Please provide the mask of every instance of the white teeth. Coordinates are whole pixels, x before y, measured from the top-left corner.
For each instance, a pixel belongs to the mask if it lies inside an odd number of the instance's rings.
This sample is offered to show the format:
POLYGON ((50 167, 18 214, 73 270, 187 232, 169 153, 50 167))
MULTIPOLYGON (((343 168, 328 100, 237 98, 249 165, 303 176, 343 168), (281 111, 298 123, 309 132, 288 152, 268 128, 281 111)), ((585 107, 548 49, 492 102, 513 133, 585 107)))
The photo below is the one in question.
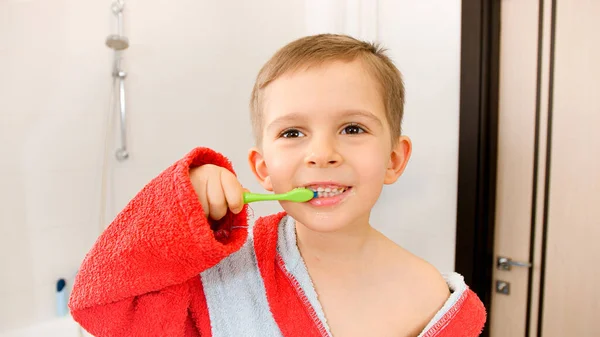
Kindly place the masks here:
POLYGON ((319 187, 317 188, 312 188, 313 191, 317 192, 317 197, 322 198, 331 197, 344 193, 347 189, 342 187, 338 188, 334 188, 326 187, 328 188, 319 187))

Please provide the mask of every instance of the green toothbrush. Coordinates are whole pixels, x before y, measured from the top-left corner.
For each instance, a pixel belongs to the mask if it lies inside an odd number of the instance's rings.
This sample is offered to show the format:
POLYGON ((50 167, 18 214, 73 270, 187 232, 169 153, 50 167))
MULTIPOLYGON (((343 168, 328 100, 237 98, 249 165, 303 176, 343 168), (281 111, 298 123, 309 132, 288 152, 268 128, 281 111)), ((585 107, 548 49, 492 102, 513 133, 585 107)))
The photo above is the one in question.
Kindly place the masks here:
POLYGON ((296 188, 286 193, 280 194, 262 194, 246 192, 243 194, 244 204, 259 201, 265 201, 278 200, 283 201, 302 202, 306 202, 312 199, 317 196, 318 193, 306 188, 296 188))

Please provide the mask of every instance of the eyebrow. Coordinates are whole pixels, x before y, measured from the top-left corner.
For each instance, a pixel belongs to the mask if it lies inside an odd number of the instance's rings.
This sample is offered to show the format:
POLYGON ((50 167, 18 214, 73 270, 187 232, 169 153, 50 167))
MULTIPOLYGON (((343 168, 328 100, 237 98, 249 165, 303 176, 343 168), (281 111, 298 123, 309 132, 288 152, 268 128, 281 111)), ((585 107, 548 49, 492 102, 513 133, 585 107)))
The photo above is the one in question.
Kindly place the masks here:
POLYGON ((356 117, 354 116, 364 117, 373 121, 381 126, 383 126, 382 122, 379 118, 369 111, 365 110, 345 110, 343 116, 346 117, 356 117))
MULTIPOLYGON (((297 112, 294 112, 275 119, 267 126, 267 129, 270 129, 278 125, 285 124, 292 122, 299 122, 304 121, 307 119, 305 114, 297 112)), ((366 110, 354 109, 349 109, 344 111, 343 109, 341 117, 363 117, 371 120, 376 123, 380 126, 383 126, 382 121, 376 116, 372 113, 366 110)))

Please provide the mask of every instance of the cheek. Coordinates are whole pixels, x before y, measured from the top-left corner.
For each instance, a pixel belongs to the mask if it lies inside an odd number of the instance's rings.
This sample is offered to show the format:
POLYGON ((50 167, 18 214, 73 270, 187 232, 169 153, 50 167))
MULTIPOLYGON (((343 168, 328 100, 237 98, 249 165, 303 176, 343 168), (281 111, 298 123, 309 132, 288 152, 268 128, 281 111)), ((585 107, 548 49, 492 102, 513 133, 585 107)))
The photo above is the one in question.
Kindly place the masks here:
POLYGON ((385 177, 385 166, 381 162, 380 158, 373 158, 370 160, 366 159, 358 163, 357 169, 360 181, 363 188, 367 185, 367 187, 373 186, 373 188, 378 187, 383 185, 385 177))
POLYGON ((268 171, 275 193, 282 193, 286 192, 290 189, 290 185, 293 180, 297 165, 297 158, 293 158, 294 154, 276 149, 272 149, 267 153, 265 153, 265 161, 268 171))
POLYGON ((359 179, 359 181, 362 185, 369 184, 383 184, 387 167, 389 162, 389 156, 386 152, 385 147, 377 146, 370 146, 360 149, 353 149, 347 157, 347 161, 351 161, 351 164, 359 179))
POLYGON ((383 163, 381 156, 372 155, 372 156, 367 157, 357 163, 356 170, 357 172, 359 185, 356 191, 360 197, 362 205, 370 210, 379 198, 383 189, 385 179, 386 167, 383 163))

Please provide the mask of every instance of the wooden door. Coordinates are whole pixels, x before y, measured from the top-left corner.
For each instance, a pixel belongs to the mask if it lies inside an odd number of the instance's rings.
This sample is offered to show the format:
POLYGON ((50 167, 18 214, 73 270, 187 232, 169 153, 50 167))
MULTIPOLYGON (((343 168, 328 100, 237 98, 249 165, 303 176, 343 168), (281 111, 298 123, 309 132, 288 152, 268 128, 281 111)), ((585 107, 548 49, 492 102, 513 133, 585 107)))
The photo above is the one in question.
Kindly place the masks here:
POLYGON ((504 256, 516 265, 507 267, 507 262, 495 268, 489 333, 493 337, 530 336, 600 336, 600 324, 596 321, 600 316, 600 270, 597 265, 600 260, 600 126, 600 1, 590 0, 521 1, 503 0, 501 12, 499 130, 495 238, 495 261, 504 256))

